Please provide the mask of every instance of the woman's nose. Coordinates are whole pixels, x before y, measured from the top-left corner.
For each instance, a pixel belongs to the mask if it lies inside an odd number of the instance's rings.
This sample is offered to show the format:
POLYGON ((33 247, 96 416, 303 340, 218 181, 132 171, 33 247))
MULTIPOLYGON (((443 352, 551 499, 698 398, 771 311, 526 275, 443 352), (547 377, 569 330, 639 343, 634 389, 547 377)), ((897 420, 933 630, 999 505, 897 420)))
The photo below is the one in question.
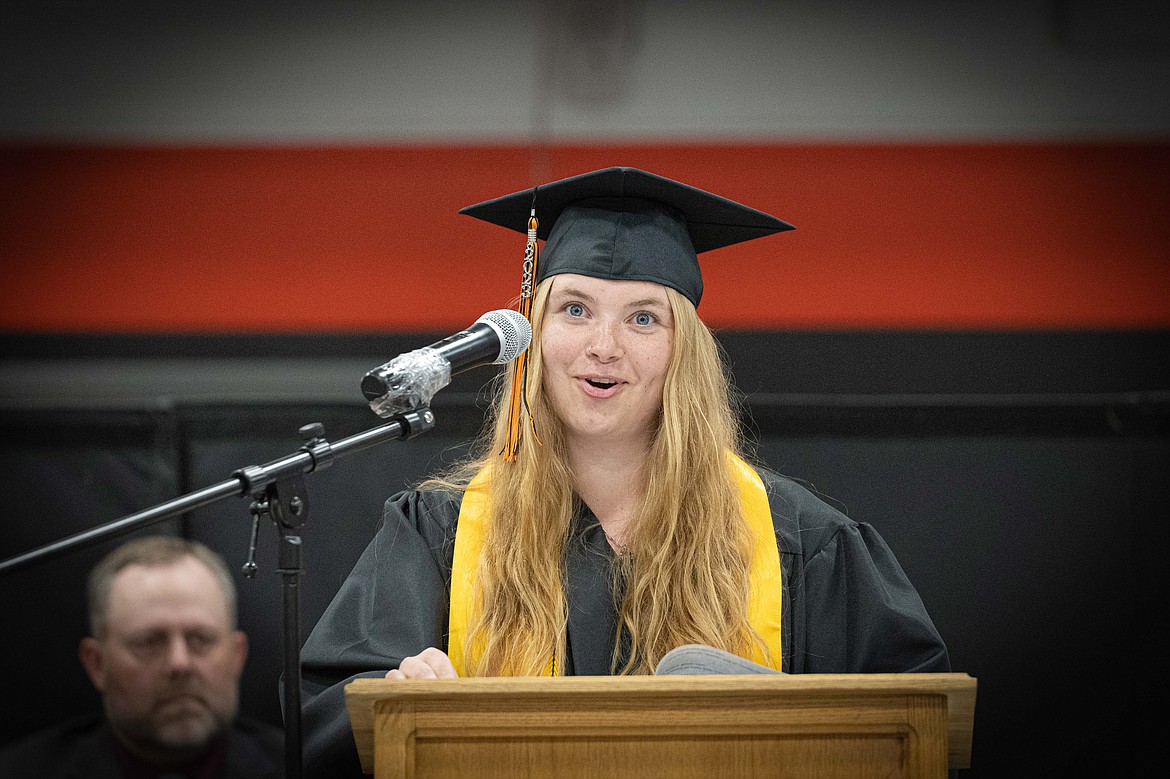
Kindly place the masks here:
POLYGON ((620 335, 617 331, 617 325, 600 322, 593 328, 587 349, 589 355, 602 362, 606 362, 619 358, 622 353, 621 340, 620 335))

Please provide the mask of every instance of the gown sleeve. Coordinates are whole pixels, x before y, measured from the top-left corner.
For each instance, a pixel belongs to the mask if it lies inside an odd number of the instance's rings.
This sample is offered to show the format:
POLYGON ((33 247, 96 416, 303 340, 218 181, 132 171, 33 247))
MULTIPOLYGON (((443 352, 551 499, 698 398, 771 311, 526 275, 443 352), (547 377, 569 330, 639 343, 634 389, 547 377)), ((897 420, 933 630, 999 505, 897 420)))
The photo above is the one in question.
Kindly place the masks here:
POLYGON ((344 700, 344 686, 355 677, 381 678, 403 659, 432 646, 445 650, 451 564, 459 501, 449 493, 408 491, 393 496, 385 503, 382 525, 308 637, 302 650, 302 725, 305 777, 363 777, 344 700))
POLYGON ((890 547, 871 524, 853 521, 796 483, 773 476, 769 481, 770 498, 778 535, 785 583, 782 638, 785 670, 791 673, 853 673, 950 672, 948 651, 920 596, 898 562, 890 547))

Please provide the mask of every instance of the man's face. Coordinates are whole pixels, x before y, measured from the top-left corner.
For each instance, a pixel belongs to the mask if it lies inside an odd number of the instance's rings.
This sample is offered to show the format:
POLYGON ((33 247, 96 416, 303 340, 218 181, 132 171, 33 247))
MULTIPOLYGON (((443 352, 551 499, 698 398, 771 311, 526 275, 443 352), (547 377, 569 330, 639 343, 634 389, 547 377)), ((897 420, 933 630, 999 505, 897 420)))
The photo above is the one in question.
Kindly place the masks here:
POLYGON ((188 557, 170 565, 159 566, 130 565, 119 572, 113 581, 106 610, 106 631, 101 638, 85 637, 80 648, 80 658, 95 687, 102 693, 109 724, 133 752, 156 764, 182 762, 198 755, 212 738, 233 720, 238 710, 238 683, 248 648, 244 633, 231 630, 225 599, 212 573, 198 560, 188 557))

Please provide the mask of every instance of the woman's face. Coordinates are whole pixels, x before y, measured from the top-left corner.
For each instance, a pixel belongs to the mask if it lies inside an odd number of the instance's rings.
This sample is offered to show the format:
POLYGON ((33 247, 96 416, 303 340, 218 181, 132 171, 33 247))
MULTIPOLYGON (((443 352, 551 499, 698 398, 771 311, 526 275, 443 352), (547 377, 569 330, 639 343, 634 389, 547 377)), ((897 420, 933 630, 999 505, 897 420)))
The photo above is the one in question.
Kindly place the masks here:
POLYGON ((652 437, 662 404, 665 378, 672 351, 674 324, 665 287, 652 282, 603 280, 575 274, 555 275, 541 331, 543 386, 565 426, 570 443, 648 441, 652 437))

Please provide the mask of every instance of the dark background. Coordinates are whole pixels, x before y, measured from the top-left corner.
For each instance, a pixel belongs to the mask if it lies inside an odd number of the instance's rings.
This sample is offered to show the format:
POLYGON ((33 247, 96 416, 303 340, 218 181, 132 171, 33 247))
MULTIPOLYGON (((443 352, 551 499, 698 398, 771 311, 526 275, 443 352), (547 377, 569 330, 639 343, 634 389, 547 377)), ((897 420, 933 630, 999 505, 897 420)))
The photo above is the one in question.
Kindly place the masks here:
MULTIPOLYGON (((809 484, 856 519, 873 523, 896 552, 948 643, 954 668, 979 680, 971 776, 1050 774, 1066 771, 1124 773, 1125 762, 1154 758, 1150 714, 1165 673, 1153 643, 1162 626, 1170 449, 1170 332, 961 333, 727 333, 722 334, 762 457, 775 469, 809 484)), ((226 390, 219 402, 168 399, 34 404, 7 399, 0 403, 0 487, 6 499, 0 554, 9 557, 231 478, 237 467, 262 464, 296 451, 300 425, 321 421, 332 443, 381 423, 356 392, 361 372, 351 375, 354 399, 256 401, 226 390)), ((480 425, 489 370, 461 374, 434 400, 437 428, 411 441, 390 441, 306 476, 313 510, 303 534, 302 635, 306 635, 377 528, 383 499, 459 454, 480 425)), ((58 556, 0 577, 0 604, 9 637, 0 650, 8 681, 0 731, 5 742, 71 713, 94 709, 99 703, 76 659, 76 644, 85 631, 83 592, 85 571, 120 538, 58 556)), ((213 364, 222 356, 256 350, 272 355, 299 354, 309 372, 314 358, 347 356, 370 369, 394 354, 435 340, 436 335, 378 339, 381 354, 363 337, 181 338, 13 338, 4 340, 4 365, 44 353, 73 358, 78 383, 90 382, 104 359, 160 356, 213 364)), ((239 578, 241 620, 253 646, 243 681, 243 712, 280 724, 276 682, 281 670, 280 578, 275 569, 276 530, 262 525, 256 578, 239 578)), ((247 500, 234 497, 139 531, 177 533, 206 542, 238 569, 247 558, 250 524, 247 500)))
MULTIPOLYGON (((795 223, 798 230, 705 255, 703 316, 726 344, 764 460, 881 530, 918 588, 949 646, 955 668, 979 679, 971 776, 1127 774, 1152 754, 1165 593, 1170 355, 1170 6, 1160 0, 1012 0, 813 3, 802 0, 568 0, 299 3, 13 0, 0 11, 0 560, 146 509, 296 450, 300 425, 320 420, 333 442, 380 423, 357 393, 363 371, 454 331, 517 293, 520 238, 456 215, 468 203, 610 164, 638 166, 727 196, 795 223)), ((465 373, 435 399, 438 428, 416 440, 390 442, 311 475, 301 619, 306 635, 378 525, 382 500, 460 452, 482 417, 483 370, 465 373)), ((84 628, 83 578, 113 539, 0 577, 6 695, 0 709, 0 743, 98 703, 75 657, 84 628)), ((256 579, 240 579, 241 619, 253 640, 242 697, 246 713, 276 722, 281 629, 274 529, 262 527, 256 579)), ((233 498, 143 530, 202 538, 238 568, 248 556, 248 500, 233 498)))

